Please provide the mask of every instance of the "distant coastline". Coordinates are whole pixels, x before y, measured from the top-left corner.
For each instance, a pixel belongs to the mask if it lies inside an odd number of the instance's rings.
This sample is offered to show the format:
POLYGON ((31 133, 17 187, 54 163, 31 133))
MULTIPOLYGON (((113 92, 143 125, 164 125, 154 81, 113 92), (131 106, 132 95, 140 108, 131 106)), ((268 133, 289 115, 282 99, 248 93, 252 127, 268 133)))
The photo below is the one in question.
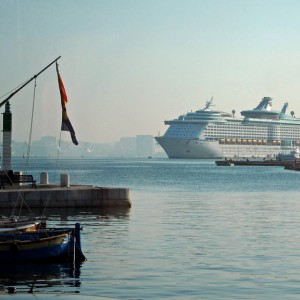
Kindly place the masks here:
MULTIPOLYGON (((123 137, 118 141, 110 143, 95 143, 83 141, 79 141, 79 146, 74 146, 71 141, 61 141, 59 155, 61 157, 79 157, 83 158, 108 157, 140 157, 144 158, 151 157, 167 157, 161 147, 156 144, 153 135, 139 135, 135 137, 123 137)), ((42 139, 32 141, 30 148, 30 157, 57 157, 59 140, 52 136, 45 136, 40 138, 42 139)), ((28 145, 25 141, 21 142, 12 140, 12 157, 26 157, 27 153, 28 145)))

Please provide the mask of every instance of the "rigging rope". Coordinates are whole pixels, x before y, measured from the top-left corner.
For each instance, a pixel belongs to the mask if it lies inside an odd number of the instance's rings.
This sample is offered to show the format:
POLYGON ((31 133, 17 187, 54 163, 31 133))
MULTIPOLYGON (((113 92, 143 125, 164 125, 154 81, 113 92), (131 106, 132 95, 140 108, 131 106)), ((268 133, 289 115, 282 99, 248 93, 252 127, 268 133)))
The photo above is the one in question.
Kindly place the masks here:
MULTIPOLYGON (((34 79, 35 79, 34 87, 33 100, 32 110, 31 121, 30 131, 28 145, 26 160, 25 165, 25 171, 24 169, 25 174, 27 174, 29 162, 31 143, 32 136, 33 120, 34 110, 36 91, 36 85, 37 87, 36 79, 39 75, 52 65, 55 61, 56 63, 60 56, 52 62, 37 74, 35 75, 31 78, 10 91, 1 96, 0 95, 0 99, 11 93, 9 97, 4 100, 0 103, 1 106, 8 102, 10 98, 29 83, 34 79)), ((25 204, 32 214, 33 215, 34 215, 32 211, 27 204, 22 194, 19 191, 18 195, 21 199, 21 206, 19 212, 20 215, 21 211, 23 204, 25 204)), ((16 203, 13 209, 13 213, 15 211, 17 207, 17 203, 16 203)), ((48 197, 47 202, 49 201, 50 197, 50 192, 48 197)), ((0 166, 3 170, 3 165, 2 167, 0 163, 0 166)), ((10 183, 13 184, 13 182, 10 183)))
POLYGON ((31 121, 30 130, 28 144, 26 159, 25 164, 25 173, 26 175, 29 167, 29 162, 30 152, 31 144, 32 134, 33 122, 34 110, 35 102, 36 88, 37 84, 36 81, 36 77, 35 79, 34 85, 33 100, 32 108, 31 121))
MULTIPOLYGON (((59 139, 58 148, 56 160, 56 168, 55 168, 57 172, 57 170, 58 162, 59 158, 61 143, 62 131, 60 127, 60 132, 59 139)), ((56 61, 56 66, 57 72, 58 74, 58 69, 59 65, 56 61)))
MULTIPOLYGON (((61 145, 62 131, 60 127, 60 132, 58 144, 58 147, 56 159, 56 165, 55 169, 56 171, 56 175, 58 172, 57 173, 58 169, 58 162, 60 153, 61 145)), ((56 61, 56 65, 57 73, 58 75, 58 69, 59 65, 56 61)))
MULTIPOLYGON (((25 165, 25 169, 24 173, 27 174, 29 162, 30 151, 32 132, 33 124, 34 106, 35 102, 36 88, 37 84, 36 81, 36 77, 35 79, 33 97, 33 104, 32 109, 31 122, 29 138, 28 145, 26 160, 25 165)), ((18 192, 18 199, 15 204, 12 211, 11 215, 13 215, 15 212, 16 211, 19 199, 20 199, 20 205, 18 215, 20 217, 23 204, 25 204, 25 205, 31 214, 34 216, 34 214, 33 212, 27 204, 24 198, 20 192, 18 192)), ((10 93, 11 91, 7 93, 0 97, 1 98, 10 93)), ((19 85, 19 86, 12 90, 13 91, 15 90, 23 84, 19 85)), ((7 172, 4 169, 5 174, 8 176, 7 172)), ((13 185, 13 183, 11 180, 11 184, 13 185)), ((3 166, 0 167, 3 169, 3 166)))
POLYGON ((16 90, 27 82, 29 81, 27 80, 25 81, 16 87, 12 89, 6 93, 1 96, 0 95, 0 99, 6 96, 16 90))
MULTIPOLYGON (((60 129, 60 133, 58 146, 56 160, 55 166, 56 176, 58 173, 58 163, 60 151, 61 141, 62 132, 60 129)), ((44 208, 42 212, 42 215, 45 215, 45 212, 48 206, 48 204, 50 200, 51 196, 51 192, 50 191, 46 201, 44 208)))
MULTIPOLYGON (((18 198, 15 204, 11 213, 11 216, 15 214, 14 213, 17 207, 19 199, 21 199, 19 212, 18 217, 20 217, 21 213, 21 208, 22 210, 23 204, 24 204, 32 215, 33 216, 35 217, 35 215, 31 209, 28 205, 23 196, 21 192, 18 191, 18 198)), ((2 169, 5 174, 10 180, 11 185, 13 186, 14 184, 10 178, 7 171, 4 169, 2 164, 0 164, 1 169, 2 169)))
POLYGON ((57 169, 59 157, 60 152, 61 142, 62 131, 60 129, 60 134, 59 139, 58 148, 56 160, 56 171, 57 169))
MULTIPOLYGON (((24 172, 26 175, 28 171, 29 163, 30 151, 32 134, 33 122, 34 109, 36 92, 36 88, 37 84, 36 81, 36 77, 35 80, 34 84, 33 101, 32 110, 31 121, 30 130, 28 144, 26 159, 25 164, 25 168, 24 172)), ((34 214, 33 212, 27 204, 20 192, 19 195, 19 196, 21 200, 18 217, 19 215, 19 218, 22 210, 23 204, 25 204, 25 205, 32 215, 34 216, 34 214)), ((13 209, 12 214, 14 213, 17 207, 18 202, 17 200, 13 209)))

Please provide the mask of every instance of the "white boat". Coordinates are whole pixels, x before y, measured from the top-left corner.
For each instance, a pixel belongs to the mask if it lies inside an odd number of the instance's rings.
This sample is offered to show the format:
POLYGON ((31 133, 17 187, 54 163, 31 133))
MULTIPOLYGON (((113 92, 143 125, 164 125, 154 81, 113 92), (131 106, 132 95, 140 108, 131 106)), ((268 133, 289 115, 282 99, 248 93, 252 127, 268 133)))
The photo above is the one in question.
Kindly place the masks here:
POLYGON ((285 113, 289 103, 285 103, 281 111, 272 110, 272 98, 268 97, 264 97, 256 108, 242 111, 241 113, 242 117, 235 117, 234 113, 229 113, 218 110, 213 110, 213 99, 207 101, 206 106, 202 109, 182 115, 175 119, 165 121, 165 125, 170 125, 163 136, 156 136, 155 138, 170 158, 210 158, 235 157, 271 157, 275 158, 278 153, 285 151, 290 151, 296 146, 300 145, 300 119, 295 117, 293 113, 289 114, 285 113))
POLYGON ((2 233, 15 232, 31 232, 36 231, 40 228, 44 228, 46 225, 45 219, 30 218, 22 217, 16 217, 12 216, 10 217, 0 216, 0 234, 2 233))
POLYGON ((298 159, 300 159, 300 150, 298 147, 296 148, 291 151, 287 153, 285 153, 283 152, 278 154, 276 158, 278 159, 276 160, 283 161, 294 161, 298 159))

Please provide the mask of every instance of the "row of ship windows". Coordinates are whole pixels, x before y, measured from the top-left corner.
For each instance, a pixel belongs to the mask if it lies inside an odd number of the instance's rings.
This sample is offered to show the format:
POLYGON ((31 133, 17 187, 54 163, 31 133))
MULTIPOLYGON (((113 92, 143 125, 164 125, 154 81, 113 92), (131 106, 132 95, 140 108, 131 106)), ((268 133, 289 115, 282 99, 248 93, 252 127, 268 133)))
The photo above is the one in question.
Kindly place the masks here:
MULTIPOLYGON (((205 133, 204 136, 209 138, 215 138, 222 137, 227 138, 225 137, 232 138, 259 138, 263 139, 266 138, 271 137, 274 139, 286 138, 289 139, 289 138, 294 139, 300 139, 300 134, 269 134, 249 133, 250 132, 244 133, 238 133, 238 135, 235 131, 235 133, 225 133, 213 134, 205 133)), ((187 137, 195 137, 198 135, 195 133, 190 133, 192 132, 188 133, 168 133, 168 136, 187 137)))
POLYGON ((220 134, 227 134, 231 133, 236 135, 241 134, 254 134, 267 135, 265 134, 274 135, 287 135, 285 134, 292 135, 299 135, 300 133, 300 131, 292 132, 283 132, 285 131, 279 132, 265 132, 247 131, 205 131, 205 134, 215 134, 213 135, 220 134))
POLYGON ((268 128, 268 126, 271 126, 273 128, 286 128, 291 129, 295 128, 295 125, 263 125, 245 124, 241 124, 228 123, 220 125, 218 124, 209 124, 209 127, 213 127, 217 128, 221 126, 224 127, 238 128, 243 127, 249 127, 264 128, 268 128))
POLYGON ((276 132, 281 131, 289 132, 292 131, 296 131, 300 132, 300 128, 294 128, 290 129, 286 128, 265 128, 247 127, 249 128, 242 127, 236 128, 214 127, 207 127, 206 130, 219 131, 253 131, 260 132, 258 131, 264 132, 268 132, 272 131, 276 132))
POLYGON ((226 134, 231 133, 238 134, 242 133, 253 134, 270 134, 274 135, 278 134, 298 135, 300 134, 300 130, 298 128, 293 130, 288 130, 284 129, 278 130, 257 130, 253 128, 249 128, 246 130, 239 130, 227 129, 223 129, 219 128, 221 129, 207 129, 205 132, 205 133, 210 134, 220 134, 224 133, 226 134))
MULTIPOLYGON (((250 132, 248 131, 261 132, 292 132, 290 131, 296 132, 294 131, 300 132, 300 128, 294 128, 296 127, 290 128, 283 127, 273 128, 266 128, 252 127, 248 127, 240 126, 235 128, 231 127, 228 128, 224 127, 210 126, 206 128, 206 131, 215 131, 219 132, 222 131, 226 132, 231 131, 237 132, 242 131, 250 132)), ((174 128, 170 128, 170 131, 178 132, 182 131, 186 131, 187 132, 191 130, 193 128, 185 127, 172 127, 174 128)), ((198 126, 193 129, 197 131, 201 130, 198 126)))
MULTIPOLYGON (((204 132, 206 136, 232 136, 230 135, 239 136, 251 136, 253 135, 263 137, 267 135, 271 135, 275 137, 283 136, 290 137, 298 137, 300 134, 300 129, 294 127, 293 130, 288 130, 287 128, 283 128, 276 130, 268 130, 260 128, 241 128, 241 125, 238 131, 230 128, 226 129, 213 126, 215 128, 207 128, 204 132)), ((172 128, 168 133, 169 135, 186 136, 197 135, 199 131, 199 128, 192 130, 188 128, 180 128, 172 128)))
POLYGON ((205 134, 211 134, 215 135, 216 134, 228 134, 233 133, 236 135, 242 134, 246 134, 267 135, 265 134, 274 135, 288 135, 297 136, 300 134, 300 130, 290 131, 284 131, 286 130, 278 131, 265 131, 247 130, 241 130, 237 131, 233 130, 207 130, 206 129, 205 134))
POLYGON ((182 134, 180 135, 189 134, 196 134, 200 131, 198 130, 171 130, 167 132, 170 134, 182 134))
POLYGON ((300 141, 291 141, 271 140, 266 140, 248 139, 219 139, 219 144, 228 144, 235 145, 233 144, 244 145, 271 145, 275 146, 278 145, 285 146, 289 146, 293 145, 298 146, 300 145, 300 141))
MULTIPOLYGON (((273 137, 279 136, 296 137, 300 136, 300 132, 279 132, 273 133, 275 132, 265 132, 267 133, 256 132, 250 131, 252 132, 234 132, 230 131, 224 132, 212 132, 206 131, 204 134, 207 136, 256 136, 275 136, 273 137)), ((171 131, 173 132, 168 132, 169 135, 183 135, 181 136, 188 135, 196 135, 199 133, 196 131, 176 131, 178 132, 171 131)))
MULTIPOLYGON (((293 126, 287 126, 283 125, 279 126, 274 125, 270 126, 264 126, 246 125, 241 125, 223 124, 220 124, 216 125, 209 125, 206 127, 213 128, 231 128, 235 129, 244 128, 248 128, 265 129, 271 128, 276 129, 282 129, 284 128, 288 130, 293 130, 297 127, 293 126)), ((184 127, 188 128, 195 127, 199 128, 200 127, 199 124, 178 124, 176 125, 172 125, 173 128, 178 127, 176 128, 184 127)))
POLYGON ((234 129, 235 128, 212 128, 208 127, 206 130, 206 131, 211 132, 250 132, 260 132, 264 133, 271 132, 296 132, 300 133, 300 128, 286 129, 288 128, 281 128, 273 129, 275 128, 269 129, 265 128, 263 129, 259 128, 255 128, 251 127, 252 128, 246 128, 242 127, 234 129))
MULTIPOLYGON (((288 131, 284 130, 278 131, 266 131, 248 130, 238 130, 240 131, 234 130, 206 130, 206 132, 218 133, 223 132, 227 133, 228 132, 233 132, 238 133, 245 132, 249 133, 248 132, 264 134, 272 133, 273 134, 284 133, 284 134, 288 133, 299 134, 300 132, 300 130, 288 131)), ((188 132, 190 132, 189 130, 188 132)))
POLYGON ((210 135, 205 135, 205 138, 210 138, 214 139, 221 138, 228 138, 251 139, 270 139, 268 138, 275 139, 287 139, 296 140, 300 139, 300 135, 296 136, 277 136, 279 135, 274 136, 252 135, 230 135, 226 134, 228 135, 220 135, 216 136, 210 135))

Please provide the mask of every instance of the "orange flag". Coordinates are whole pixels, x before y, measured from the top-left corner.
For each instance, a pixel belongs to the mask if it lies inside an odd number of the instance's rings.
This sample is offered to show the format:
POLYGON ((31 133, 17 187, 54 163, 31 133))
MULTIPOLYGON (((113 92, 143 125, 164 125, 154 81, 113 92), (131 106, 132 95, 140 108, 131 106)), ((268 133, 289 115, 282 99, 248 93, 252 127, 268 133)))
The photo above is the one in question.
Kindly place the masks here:
POLYGON ((78 142, 76 138, 75 132, 71 123, 68 117, 66 109, 66 105, 67 101, 68 101, 67 96, 62 79, 61 78, 58 68, 58 64, 56 62, 56 68, 58 79, 59 88, 60 92, 61 99, 62 113, 62 121, 61 130, 64 131, 69 131, 71 135, 72 142, 76 145, 78 145, 78 142))

